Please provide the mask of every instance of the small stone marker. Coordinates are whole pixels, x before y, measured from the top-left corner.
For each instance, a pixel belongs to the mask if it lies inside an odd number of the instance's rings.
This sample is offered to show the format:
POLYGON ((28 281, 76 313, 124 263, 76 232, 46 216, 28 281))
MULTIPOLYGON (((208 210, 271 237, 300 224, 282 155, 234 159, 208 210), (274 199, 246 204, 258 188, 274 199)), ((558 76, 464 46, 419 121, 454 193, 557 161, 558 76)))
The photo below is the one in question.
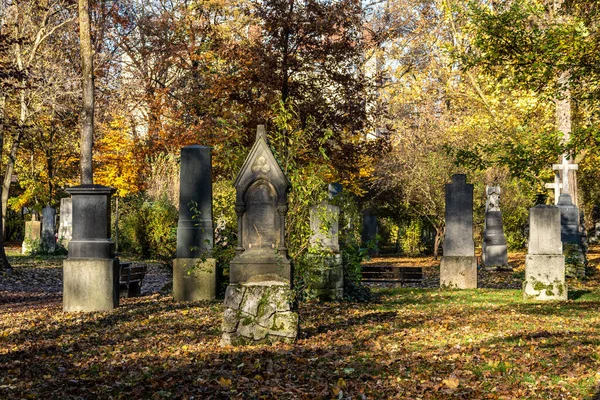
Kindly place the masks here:
POLYGON ((501 190, 499 186, 486 186, 486 193, 487 197, 486 206, 486 210, 484 222, 484 230, 482 248, 482 262, 487 269, 503 269, 508 267, 507 244, 503 230, 502 215, 500 208, 500 196, 501 190))
POLYGON ((567 287, 565 281, 565 270, 564 257, 562 253, 562 247, 560 221, 561 215, 560 210, 555 206, 538 205, 530 209, 530 233, 528 251, 526 258, 525 281, 523 285, 525 298, 539 300, 567 300, 567 287))
POLYGON ((313 259, 314 263, 310 281, 307 283, 311 292, 318 298, 322 300, 335 300, 343 298, 343 277, 342 258, 338 241, 339 231, 339 215, 340 211, 339 207, 325 202, 311 207, 310 212, 310 225, 312 232, 310 240, 311 249, 309 253, 309 259, 313 259))
POLYGON ((573 203, 570 194, 563 192, 560 196, 557 206, 560 211, 561 238, 563 245, 563 253, 566 257, 565 264, 565 274, 569 277, 576 277, 580 278, 585 276, 585 268, 587 264, 587 259, 584 251, 584 247, 582 241, 582 236, 579 230, 579 219, 580 215, 579 210, 573 203))
POLYGON ((445 235, 443 247, 443 255, 440 266, 440 287, 464 289, 477 288, 477 261, 474 255, 473 226, 473 184, 466 184, 466 174, 456 174, 452 176, 452 182, 445 185, 445 199, 446 203, 445 220, 445 235))
POLYGON ((210 257, 214 240, 214 232, 212 216, 212 156, 210 147, 194 145, 181 148, 179 218, 177 232, 177 257, 173 263, 173 291, 175 300, 183 301, 213 300, 216 295, 216 260, 210 257))
POLYGON ((42 210, 42 241, 45 248, 48 249, 48 252, 53 253, 56 249, 56 235, 55 237, 56 212, 54 208, 48 205, 42 210))
POLYGON ((111 195, 115 192, 112 188, 100 185, 80 185, 66 190, 72 197, 73 223, 72 228, 73 236, 68 248, 68 257, 63 263, 63 308, 64 312, 83 311, 106 311, 117 307, 119 303, 119 260, 114 257, 114 243, 111 238, 111 195))
POLYGON ((32 212, 31 217, 31 221, 26 221, 25 224, 24 240, 22 246, 22 254, 29 254, 31 251, 31 247, 34 242, 41 240, 41 222, 37 220, 36 214, 32 212))
POLYGON ((285 243, 285 216, 287 212, 287 191, 290 184, 274 157, 268 145, 264 126, 258 126, 256 140, 235 182, 236 194, 236 203, 235 207, 238 218, 238 243, 235 256, 230 265, 230 282, 225 295, 225 308, 222 327, 222 345, 235 345, 282 342, 292 343, 297 336, 298 324, 298 315, 293 308, 292 276, 285 243))
POLYGON ((363 210, 362 227, 362 240, 363 246, 367 246, 368 241, 376 246, 374 250, 370 250, 370 255, 378 255, 379 252, 378 249, 377 237, 378 233, 378 223, 377 216, 371 214, 371 210, 363 210))
POLYGON ((58 234, 59 240, 64 247, 67 248, 69 243, 72 238, 72 199, 69 197, 65 198, 62 198, 60 204, 60 215, 59 230, 58 234))

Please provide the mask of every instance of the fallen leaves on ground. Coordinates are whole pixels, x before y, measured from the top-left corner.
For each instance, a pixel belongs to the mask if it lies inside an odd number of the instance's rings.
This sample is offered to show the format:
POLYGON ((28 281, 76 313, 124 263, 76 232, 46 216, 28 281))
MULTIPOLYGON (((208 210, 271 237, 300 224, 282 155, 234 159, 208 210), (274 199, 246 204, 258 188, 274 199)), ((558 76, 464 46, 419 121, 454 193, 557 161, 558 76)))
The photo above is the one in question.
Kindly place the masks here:
POLYGON ((294 345, 219 347, 222 306, 220 302, 177 303, 169 296, 155 294, 134 299, 122 299, 120 307, 107 313, 62 313, 61 298, 55 294, 0 291, 0 398, 148 398, 219 399, 223 398, 422 399, 572 399, 591 398, 597 394, 600 375, 600 292, 597 276, 585 282, 569 282, 571 299, 562 303, 524 302, 520 291, 511 289, 486 289, 455 291, 420 288, 379 288, 380 295, 375 303, 313 302, 300 304, 301 332, 294 345))

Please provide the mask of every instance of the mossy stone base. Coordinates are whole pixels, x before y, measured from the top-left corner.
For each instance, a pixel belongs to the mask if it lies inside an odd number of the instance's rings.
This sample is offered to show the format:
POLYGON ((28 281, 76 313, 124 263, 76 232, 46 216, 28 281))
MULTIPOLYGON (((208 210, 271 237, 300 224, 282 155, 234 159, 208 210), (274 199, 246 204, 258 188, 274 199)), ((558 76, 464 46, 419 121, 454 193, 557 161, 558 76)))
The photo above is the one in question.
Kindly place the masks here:
POLYGON ((204 261, 200 258, 178 258, 173 261, 173 296, 176 301, 190 301, 213 300, 216 296, 216 259, 205 259, 204 261))
POLYGON ((222 333, 221 346, 234 345, 272 344, 278 342, 293 343, 297 337, 298 329, 298 316, 293 307, 294 294, 289 285, 276 281, 267 281, 242 284, 231 284, 227 287, 224 304, 225 308, 222 325, 222 333))
POLYGON ((120 272, 118 259, 67 259, 63 261, 63 310, 67 312, 86 311, 84 312, 107 311, 116 308, 119 304, 119 276, 120 272))
POLYGON ((320 300, 338 300, 343 298, 343 288, 344 282, 342 260, 341 253, 329 256, 321 257, 314 257, 315 263, 314 267, 311 271, 307 284, 309 293, 320 300))
POLYGON ((440 288, 461 289, 473 289, 477 288, 477 258, 473 256, 443 256, 441 260, 440 269, 440 288))
POLYGON ((567 300, 568 294, 567 286, 565 280, 565 270, 564 257, 561 255, 527 255, 526 259, 525 282, 523 283, 524 297, 526 299, 545 301, 563 300, 567 300))

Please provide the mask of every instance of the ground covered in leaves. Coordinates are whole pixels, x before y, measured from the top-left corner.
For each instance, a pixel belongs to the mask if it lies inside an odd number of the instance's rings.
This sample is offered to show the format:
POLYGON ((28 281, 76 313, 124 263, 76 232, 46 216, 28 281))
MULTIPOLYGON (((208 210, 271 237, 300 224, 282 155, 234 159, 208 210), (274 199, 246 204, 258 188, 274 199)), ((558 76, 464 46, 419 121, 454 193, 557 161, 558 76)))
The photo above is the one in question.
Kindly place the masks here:
MULTIPOLYGON (((248 398, 458 399, 595 399, 600 388, 600 280, 597 275, 584 282, 570 282, 570 300, 563 303, 533 303, 523 301, 521 291, 509 288, 521 277, 519 272, 481 274, 481 290, 443 291, 433 288, 377 288, 378 299, 370 303, 335 302, 329 303, 308 302, 300 305, 301 331, 299 340, 293 345, 219 348, 222 303, 177 303, 167 294, 154 293, 135 299, 122 299, 120 307, 108 313, 62 313, 60 290, 48 290, 60 284, 60 260, 23 259, 23 263, 16 263, 14 276, 0 275, 0 398, 184 398, 207 399, 248 398)), ((437 265, 432 263, 425 274, 435 276, 437 265)))

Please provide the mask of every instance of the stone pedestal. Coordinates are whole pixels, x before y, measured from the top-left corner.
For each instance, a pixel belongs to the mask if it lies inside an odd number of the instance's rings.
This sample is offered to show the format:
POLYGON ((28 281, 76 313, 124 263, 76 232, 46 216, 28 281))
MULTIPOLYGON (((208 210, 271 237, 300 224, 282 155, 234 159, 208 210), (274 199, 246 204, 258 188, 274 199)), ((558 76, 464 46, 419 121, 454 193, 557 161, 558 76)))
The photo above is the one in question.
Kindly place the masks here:
POLYGON ((463 289, 477 288, 477 260, 474 254, 473 227, 473 184, 466 184, 466 174, 454 174, 452 178, 452 183, 446 184, 445 191, 446 208, 445 215, 445 234, 443 248, 443 255, 440 266, 440 287, 463 289))
POLYGON ((119 261, 116 259, 67 259, 63 261, 63 311, 68 312, 84 311, 87 312, 111 310, 119 305, 119 261))
POLYGON ((216 261, 211 258, 206 258, 212 251, 214 240, 214 232, 212 218, 212 162, 211 147, 195 146, 185 146, 181 151, 179 218, 177 232, 177 257, 173 263, 173 293, 175 301, 187 301, 210 300, 216 298, 216 261))
POLYGON ((275 281, 263 281, 263 282, 239 284, 230 284, 227 288, 225 299, 225 309, 223 317, 221 345, 241 345, 268 344, 280 342, 291 343, 295 341, 298 330, 298 315, 294 310, 293 304, 294 300, 293 292, 287 284, 275 281))
POLYGON ((477 259, 473 256, 445 256, 441 258, 440 269, 440 287, 454 289, 473 289, 477 288, 477 259))
POLYGON ((68 258, 63 263, 63 311, 106 311, 117 307, 119 303, 119 261, 114 256, 114 244, 111 238, 110 221, 110 199, 114 189, 100 185, 83 185, 66 189, 67 193, 72 194, 73 218, 73 238, 69 244, 68 258))
POLYGON ((525 280, 523 284, 524 298, 529 299, 546 301, 551 300, 566 300, 568 295, 565 279, 565 266, 562 251, 560 220, 560 210, 555 206, 547 206, 539 205, 530 209, 530 233, 528 253, 526 260, 525 280))
POLYGON ((216 259, 208 259, 204 260, 197 258, 176 258, 173 263, 173 287, 174 299, 177 301, 190 301, 213 300, 216 296, 216 259))
POLYGON ((506 239, 503 231, 502 214, 500 210, 500 195, 501 191, 499 186, 486 186, 486 193, 487 197, 486 204, 486 211, 484 219, 484 228, 482 248, 482 263, 484 268, 492 270, 505 269, 511 269, 508 264, 507 245, 506 239))
POLYGON ((309 293, 320 300, 331 301, 343 299, 344 285, 344 280, 342 264, 342 258, 341 254, 326 256, 317 256, 311 257, 309 254, 309 262, 312 258, 315 262, 312 264, 310 280, 307 284, 309 293))

